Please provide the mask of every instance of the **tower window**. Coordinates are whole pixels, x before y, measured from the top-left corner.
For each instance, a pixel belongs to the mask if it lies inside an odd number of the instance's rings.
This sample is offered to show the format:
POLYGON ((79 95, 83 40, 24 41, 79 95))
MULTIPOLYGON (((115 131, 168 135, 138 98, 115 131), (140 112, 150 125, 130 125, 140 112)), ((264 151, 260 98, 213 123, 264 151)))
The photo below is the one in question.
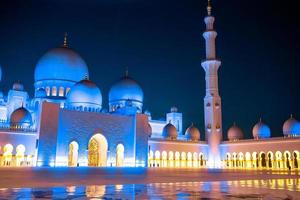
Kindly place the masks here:
POLYGON ((60 97, 64 96, 64 89, 65 88, 61 87, 59 89, 59 96, 62 96, 60 97))
POLYGON ((54 85, 54 87, 52 87, 52 94, 51 92, 52 96, 57 96, 57 89, 54 85))

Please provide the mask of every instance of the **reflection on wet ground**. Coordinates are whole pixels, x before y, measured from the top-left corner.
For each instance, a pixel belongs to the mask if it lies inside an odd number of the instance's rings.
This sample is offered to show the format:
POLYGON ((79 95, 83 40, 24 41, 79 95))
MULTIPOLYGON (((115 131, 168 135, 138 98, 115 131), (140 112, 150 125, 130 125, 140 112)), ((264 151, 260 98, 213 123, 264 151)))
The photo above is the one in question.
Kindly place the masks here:
POLYGON ((300 199, 300 178, 298 179, 282 179, 260 180, 247 180, 231 181, 209 182, 189 182, 167 183, 139 184, 111 185, 87 186, 74 186, 62 187, 40 188, 28 188, 0 189, 0 199, 68 199, 72 200, 89 199, 151 199, 155 200, 166 199, 269 199, 282 199, 289 200, 300 199))

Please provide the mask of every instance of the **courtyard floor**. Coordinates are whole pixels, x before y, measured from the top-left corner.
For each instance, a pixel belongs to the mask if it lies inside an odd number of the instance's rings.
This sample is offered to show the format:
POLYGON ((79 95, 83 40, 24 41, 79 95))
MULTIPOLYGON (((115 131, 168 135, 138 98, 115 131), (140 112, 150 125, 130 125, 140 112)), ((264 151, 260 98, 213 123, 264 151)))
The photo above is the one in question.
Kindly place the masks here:
POLYGON ((300 179, 300 171, 282 171, 254 170, 202 169, 179 169, 157 168, 93 168, 89 167, 69 168, 58 167, 56 168, 0 168, 0 188, 44 187, 64 186, 81 185, 107 185, 130 184, 166 183, 191 182, 233 181, 246 180, 260 180, 283 179, 300 179))

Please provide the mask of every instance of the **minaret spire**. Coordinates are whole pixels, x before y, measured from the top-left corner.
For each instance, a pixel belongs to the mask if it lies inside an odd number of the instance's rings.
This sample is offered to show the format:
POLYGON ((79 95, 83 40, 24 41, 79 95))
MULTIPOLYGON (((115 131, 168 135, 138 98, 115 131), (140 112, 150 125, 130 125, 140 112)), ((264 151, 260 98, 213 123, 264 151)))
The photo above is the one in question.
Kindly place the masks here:
POLYGON ((211 16, 212 7, 211 0, 208 0, 207 8, 207 12, 208 16, 211 16))
POLYGON ((64 37, 64 41, 63 45, 64 47, 68 47, 68 43, 67 38, 68 35, 67 32, 65 32, 64 37))
POLYGON ((206 29, 203 34, 205 41, 205 49, 206 51, 205 60, 203 60, 201 64, 205 72, 206 90, 206 94, 204 99, 205 123, 205 134, 207 142, 209 146, 208 163, 208 167, 220 167, 221 162, 220 155, 220 151, 219 146, 222 140, 222 121, 221 98, 219 94, 218 81, 218 70, 221 64, 220 60, 217 59, 216 52, 216 47, 215 42, 217 34, 214 28, 214 24, 215 18, 211 14, 212 8, 211 4, 211 0, 208 0, 207 11, 207 15, 204 19, 206 29))

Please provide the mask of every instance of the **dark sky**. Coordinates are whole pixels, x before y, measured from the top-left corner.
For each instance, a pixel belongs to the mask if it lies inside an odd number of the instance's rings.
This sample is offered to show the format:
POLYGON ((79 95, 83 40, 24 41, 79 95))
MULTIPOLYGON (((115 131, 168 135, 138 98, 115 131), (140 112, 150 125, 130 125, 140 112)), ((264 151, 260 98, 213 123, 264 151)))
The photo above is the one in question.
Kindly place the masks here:
MULTIPOLYGON (((30 0, 26 1, 0 0, 0 61, 3 71, 1 89, 6 93, 14 81, 19 80, 24 83, 26 89, 32 94, 34 67, 40 57, 49 49, 62 45, 64 32, 68 32, 70 45, 85 59, 89 67, 90 77, 102 90, 105 108, 107 106, 108 92, 112 83, 125 73, 128 66, 130 76, 134 77, 142 86, 145 94, 144 108, 150 110, 155 118, 161 118, 175 104, 183 114, 185 128, 193 121, 204 132, 203 98, 205 94, 204 71, 201 66, 201 61, 204 57, 204 41, 202 34, 204 27, 203 18, 206 13, 206 0, 113 0, 30 0)), ((225 1, 215 0, 213 4, 213 13, 216 18, 216 29, 218 33, 217 46, 217 55, 223 61, 219 73, 219 84, 223 107, 223 119, 224 133, 235 121, 246 131, 246 137, 251 137, 251 129, 261 116, 271 128, 273 136, 281 135, 283 122, 292 113, 300 119, 299 61, 300 33, 298 11, 296 6, 283 1, 261 0, 242 1, 238 0, 225 1)))

